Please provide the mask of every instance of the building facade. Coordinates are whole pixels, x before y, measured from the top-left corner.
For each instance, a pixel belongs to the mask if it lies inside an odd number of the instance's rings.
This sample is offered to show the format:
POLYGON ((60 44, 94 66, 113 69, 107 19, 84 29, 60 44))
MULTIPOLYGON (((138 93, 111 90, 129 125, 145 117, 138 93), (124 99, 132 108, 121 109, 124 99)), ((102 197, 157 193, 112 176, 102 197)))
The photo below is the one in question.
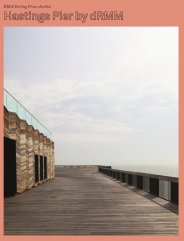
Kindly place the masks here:
POLYGON ((54 165, 55 161, 54 154, 54 142, 49 138, 31 125, 27 123, 27 121, 23 119, 20 119, 18 115, 14 112, 9 112, 5 106, 4 109, 4 193, 5 197, 8 196, 12 196, 16 193, 21 193, 28 189, 38 185, 51 179, 55 177, 54 165))

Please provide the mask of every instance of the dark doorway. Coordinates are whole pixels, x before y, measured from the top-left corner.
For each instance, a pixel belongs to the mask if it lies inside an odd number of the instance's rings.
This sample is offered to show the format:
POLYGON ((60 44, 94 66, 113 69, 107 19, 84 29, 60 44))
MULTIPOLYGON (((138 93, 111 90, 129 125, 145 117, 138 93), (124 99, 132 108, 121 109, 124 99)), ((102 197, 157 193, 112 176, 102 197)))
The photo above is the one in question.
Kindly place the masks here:
POLYGON ((38 164, 38 155, 35 155, 35 182, 38 182, 39 181, 39 177, 38 164))
POLYGON ((44 179, 47 179, 47 158, 48 157, 44 156, 44 179))
POLYGON ((43 180, 43 156, 40 156, 40 180, 43 180))
POLYGON ((16 141, 8 138, 4 137, 4 197, 14 196, 16 192, 16 141))

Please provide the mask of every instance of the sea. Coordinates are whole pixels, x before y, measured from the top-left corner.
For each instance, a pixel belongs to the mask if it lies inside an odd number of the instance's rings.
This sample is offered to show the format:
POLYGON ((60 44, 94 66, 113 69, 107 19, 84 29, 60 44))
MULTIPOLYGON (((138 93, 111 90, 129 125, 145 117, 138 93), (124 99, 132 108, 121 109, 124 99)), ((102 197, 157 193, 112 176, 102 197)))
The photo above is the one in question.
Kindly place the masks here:
POLYGON ((137 166, 135 165, 112 165, 111 167, 114 169, 123 170, 127 171, 138 172, 154 174, 168 176, 174 177, 178 177, 178 167, 176 166, 154 166, 148 165, 150 166, 142 165, 137 166))

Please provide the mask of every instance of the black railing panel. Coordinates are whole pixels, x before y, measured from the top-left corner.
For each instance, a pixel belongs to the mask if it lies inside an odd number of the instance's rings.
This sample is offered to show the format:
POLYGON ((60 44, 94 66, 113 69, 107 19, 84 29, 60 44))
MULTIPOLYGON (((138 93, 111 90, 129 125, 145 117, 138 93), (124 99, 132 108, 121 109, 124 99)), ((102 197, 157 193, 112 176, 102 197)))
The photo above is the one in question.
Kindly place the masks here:
POLYGON ((141 190, 143 189, 143 176, 137 175, 137 188, 141 190))
POLYGON ((121 178, 121 180, 124 184, 125 182, 125 173, 122 173, 121 178))
POLYGON ((150 178, 150 193, 156 196, 159 196, 159 180, 155 178, 150 178))
POLYGON ((128 174, 128 184, 131 185, 132 185, 133 181, 133 176, 132 178, 133 175, 132 174, 128 174))
POLYGON ((179 197, 178 188, 178 183, 171 182, 171 202, 175 203, 173 204, 178 204, 178 195, 179 197))

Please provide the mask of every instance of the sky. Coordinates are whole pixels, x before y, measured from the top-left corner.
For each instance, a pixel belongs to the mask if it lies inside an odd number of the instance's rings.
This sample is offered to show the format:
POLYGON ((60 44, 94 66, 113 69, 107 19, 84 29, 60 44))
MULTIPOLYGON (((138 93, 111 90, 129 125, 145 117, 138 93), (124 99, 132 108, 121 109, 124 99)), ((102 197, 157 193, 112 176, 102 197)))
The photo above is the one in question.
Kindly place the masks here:
POLYGON ((4 34, 4 87, 44 125, 52 132, 52 138, 55 144, 55 154, 56 164, 71 164, 132 165, 160 165, 165 166, 178 164, 178 27, 172 27, 6 27, 4 34))

